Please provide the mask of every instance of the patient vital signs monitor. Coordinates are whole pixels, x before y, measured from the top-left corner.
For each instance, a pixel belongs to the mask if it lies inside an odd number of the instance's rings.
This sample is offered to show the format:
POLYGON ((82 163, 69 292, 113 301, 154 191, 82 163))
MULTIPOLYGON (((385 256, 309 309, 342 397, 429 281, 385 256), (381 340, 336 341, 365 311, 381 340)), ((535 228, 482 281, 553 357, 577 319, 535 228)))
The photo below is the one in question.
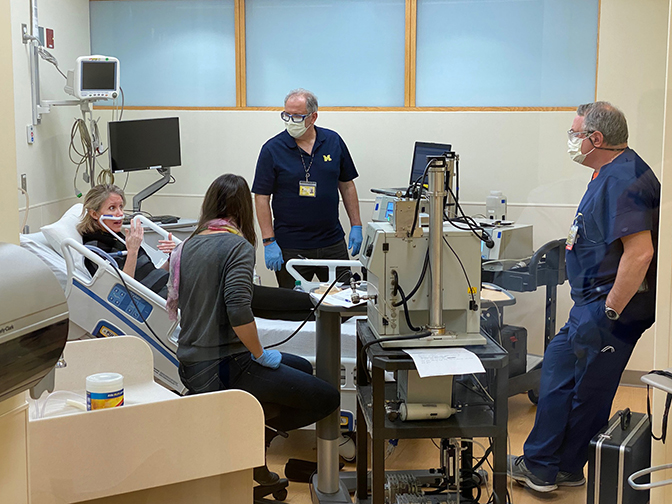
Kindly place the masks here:
POLYGON ((81 100, 92 100, 115 99, 119 96, 120 90, 120 82, 119 59, 109 56, 93 55, 95 56, 82 56, 77 58, 74 70, 68 71, 67 84, 65 87, 65 91, 70 94, 81 100))

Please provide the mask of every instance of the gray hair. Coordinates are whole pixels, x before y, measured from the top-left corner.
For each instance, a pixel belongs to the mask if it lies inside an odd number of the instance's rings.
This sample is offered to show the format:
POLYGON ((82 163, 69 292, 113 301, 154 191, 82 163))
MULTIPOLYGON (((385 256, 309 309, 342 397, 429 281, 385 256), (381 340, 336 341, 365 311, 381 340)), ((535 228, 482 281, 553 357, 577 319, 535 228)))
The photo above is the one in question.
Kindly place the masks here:
POLYGON ((580 105, 577 109, 577 115, 584 117, 584 129, 589 132, 598 131, 602 133, 606 144, 612 146, 628 143, 628 130, 626 118, 622 112, 608 102, 599 101, 597 102, 580 105))
POLYGON ((293 90, 288 93, 284 100, 285 106, 289 99, 295 96, 301 96, 305 98, 307 113, 311 114, 318 111, 318 100, 316 96, 311 92, 302 88, 298 88, 293 90))

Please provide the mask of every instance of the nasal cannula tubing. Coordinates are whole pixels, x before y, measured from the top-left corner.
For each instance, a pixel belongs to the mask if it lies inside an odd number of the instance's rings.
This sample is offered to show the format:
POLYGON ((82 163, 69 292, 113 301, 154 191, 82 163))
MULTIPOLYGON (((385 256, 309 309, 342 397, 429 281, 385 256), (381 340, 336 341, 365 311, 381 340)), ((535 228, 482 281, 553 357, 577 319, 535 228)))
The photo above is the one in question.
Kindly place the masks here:
POLYGON ((117 217, 110 215, 102 215, 99 219, 100 224, 110 233, 116 237, 119 240, 126 245, 126 243, 124 239, 106 225, 105 220, 121 220, 124 218, 122 217, 117 217))

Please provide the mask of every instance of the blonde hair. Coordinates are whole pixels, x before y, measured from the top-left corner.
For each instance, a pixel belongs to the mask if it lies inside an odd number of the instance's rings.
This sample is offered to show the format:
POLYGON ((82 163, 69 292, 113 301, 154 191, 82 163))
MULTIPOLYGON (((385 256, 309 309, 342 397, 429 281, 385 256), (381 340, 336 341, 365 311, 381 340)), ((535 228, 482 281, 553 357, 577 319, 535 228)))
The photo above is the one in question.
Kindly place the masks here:
POLYGON ((100 229, 98 223, 91 215, 91 211, 98 212, 103 204, 111 194, 118 194, 122 199, 125 206, 126 200, 123 190, 117 186, 112 184, 100 184, 90 189, 87 193, 84 200, 81 220, 77 227, 77 231, 81 234, 91 233, 100 229))

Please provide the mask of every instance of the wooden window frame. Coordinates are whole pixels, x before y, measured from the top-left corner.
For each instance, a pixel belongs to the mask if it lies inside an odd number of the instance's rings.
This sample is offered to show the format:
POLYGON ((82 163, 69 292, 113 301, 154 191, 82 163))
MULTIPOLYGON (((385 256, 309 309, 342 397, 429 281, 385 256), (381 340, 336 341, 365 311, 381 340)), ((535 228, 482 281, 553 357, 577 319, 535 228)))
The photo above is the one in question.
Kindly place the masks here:
MULTIPOLYGON (((417 0, 405 0, 405 46, 404 107, 347 107, 343 106, 333 107, 320 107, 321 111, 436 111, 443 112, 470 111, 574 111, 576 107, 441 107, 416 107, 416 100, 417 18, 417 0)), ((247 99, 245 25, 245 0, 234 0, 235 47, 236 95, 236 107, 190 107, 168 106, 125 106, 126 110, 223 110, 280 111, 283 107, 247 107, 247 99)), ((599 62, 599 52, 601 9, 602 0, 598 0, 598 23, 595 78, 595 99, 597 99, 597 85, 599 62)), ((112 109, 112 106, 96 106, 97 109, 112 109)), ((88 0, 92 2, 105 0, 88 0)))

